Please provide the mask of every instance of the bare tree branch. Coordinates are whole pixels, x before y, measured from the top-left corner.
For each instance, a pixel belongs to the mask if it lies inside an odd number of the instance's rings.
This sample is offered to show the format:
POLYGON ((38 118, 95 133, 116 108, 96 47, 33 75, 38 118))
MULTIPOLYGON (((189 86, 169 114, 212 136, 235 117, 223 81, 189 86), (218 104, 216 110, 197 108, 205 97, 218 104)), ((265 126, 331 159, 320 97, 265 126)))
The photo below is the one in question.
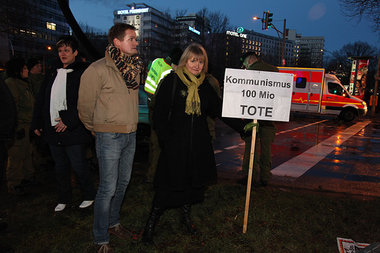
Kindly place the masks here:
POLYGON ((365 17, 371 20, 373 24, 373 27, 374 31, 378 31, 380 34, 380 1, 378 0, 340 0, 341 5, 343 9, 343 12, 346 16, 355 18, 359 18, 360 22, 361 18, 365 17))

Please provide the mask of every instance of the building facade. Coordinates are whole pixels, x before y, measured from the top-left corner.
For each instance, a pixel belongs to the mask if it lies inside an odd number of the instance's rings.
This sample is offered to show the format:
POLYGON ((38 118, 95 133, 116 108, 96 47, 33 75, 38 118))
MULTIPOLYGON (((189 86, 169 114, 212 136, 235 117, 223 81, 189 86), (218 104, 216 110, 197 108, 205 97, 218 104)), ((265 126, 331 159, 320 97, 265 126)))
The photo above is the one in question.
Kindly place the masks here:
POLYGON ((204 30, 202 24, 204 23, 201 18, 195 15, 191 15, 178 17, 174 20, 168 15, 150 6, 143 3, 137 4, 135 3, 128 5, 128 9, 114 10, 114 23, 125 23, 133 25, 136 29, 141 54, 145 60, 150 61, 154 60, 155 58, 167 56, 172 48, 176 46, 183 48, 193 42, 201 43, 204 30))
POLYGON ((69 28, 56 0, 20 0, 16 1, 2 1, 0 15, 0 61, 0 65, 4 65, 4 63, 14 56, 22 57, 26 59, 32 57, 46 58, 52 56, 52 49, 59 37, 69 33, 69 28))
POLYGON ((324 45, 324 37, 320 36, 303 36, 295 31, 297 30, 289 30, 287 34, 286 38, 295 42, 294 48, 295 60, 295 66, 312 67, 323 67, 324 45))
MULTIPOLYGON (((276 37, 271 36, 263 34, 248 30, 243 31, 242 27, 235 30, 237 31, 226 31, 226 42, 226 52, 225 50, 226 58, 226 63, 229 65, 234 66, 242 54, 249 52, 255 52, 259 56, 269 63, 280 67, 283 63, 282 58, 282 54, 283 40, 276 37)), ((294 63, 294 55, 293 50, 295 42, 290 40, 285 40, 284 54, 283 56, 285 60, 285 65, 289 66, 294 63)))
POLYGON ((144 59, 152 59, 165 56, 169 51, 172 38, 172 34, 171 30, 173 25, 173 21, 169 16, 146 4, 131 4, 129 9, 114 10, 114 23, 126 23, 136 27, 136 33, 138 37, 140 52, 144 59))

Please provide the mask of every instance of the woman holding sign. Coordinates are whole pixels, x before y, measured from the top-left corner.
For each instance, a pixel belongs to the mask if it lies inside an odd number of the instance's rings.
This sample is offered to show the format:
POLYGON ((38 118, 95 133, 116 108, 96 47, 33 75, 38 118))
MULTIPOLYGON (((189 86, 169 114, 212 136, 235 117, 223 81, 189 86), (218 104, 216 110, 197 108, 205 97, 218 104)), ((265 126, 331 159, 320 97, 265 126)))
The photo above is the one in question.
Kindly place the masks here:
MULTIPOLYGON (((155 194, 150 215, 144 230, 143 239, 144 243, 153 243, 153 235, 155 224, 165 209, 181 207, 183 217, 182 221, 187 231, 192 234, 197 233, 190 219, 190 209, 192 204, 202 202, 204 198, 204 192, 208 184, 216 181, 216 167, 213 149, 206 116, 220 117, 222 108, 221 101, 206 77, 208 66, 208 58, 205 50, 201 45, 194 43, 187 47, 181 57, 177 70, 166 76, 157 92, 153 120, 161 148, 160 156, 154 182, 155 194)), ((242 133, 244 125, 243 120, 229 119, 221 119, 233 128, 242 133)))

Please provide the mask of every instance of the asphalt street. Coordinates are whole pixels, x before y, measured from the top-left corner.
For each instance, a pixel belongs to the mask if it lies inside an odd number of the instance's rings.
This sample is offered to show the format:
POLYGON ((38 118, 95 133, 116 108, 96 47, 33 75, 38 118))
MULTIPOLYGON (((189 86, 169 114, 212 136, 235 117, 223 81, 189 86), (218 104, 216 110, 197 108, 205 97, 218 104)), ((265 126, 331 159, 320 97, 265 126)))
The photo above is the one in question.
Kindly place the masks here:
MULTIPOLYGON (((367 117, 348 123, 339 120, 334 117, 318 116, 313 116, 302 114, 292 114, 289 122, 276 122, 277 130, 275 141, 272 145, 272 172, 273 176, 269 186, 285 187, 366 196, 380 196, 380 114, 373 117, 367 117)), ((214 144, 219 180, 232 183, 243 177, 241 169, 241 163, 243 158, 244 144, 239 135, 219 121, 217 121, 217 139, 214 144)))

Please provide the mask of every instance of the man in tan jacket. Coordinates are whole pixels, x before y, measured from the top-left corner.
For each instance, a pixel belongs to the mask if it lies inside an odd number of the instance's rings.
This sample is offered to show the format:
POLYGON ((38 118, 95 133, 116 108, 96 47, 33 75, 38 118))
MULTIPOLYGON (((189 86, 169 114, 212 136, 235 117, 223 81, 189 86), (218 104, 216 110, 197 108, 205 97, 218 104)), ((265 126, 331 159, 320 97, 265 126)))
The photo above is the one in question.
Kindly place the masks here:
POLYGON ((119 23, 110 28, 108 35, 109 44, 106 49, 105 57, 91 64, 82 76, 79 92, 78 107, 79 116, 84 125, 96 136, 96 150, 99 163, 99 186, 95 200, 93 233, 95 245, 97 252, 115 252, 109 245, 109 234, 113 234, 123 239, 128 239, 128 232, 120 225, 120 210, 126 189, 130 180, 136 144, 136 132, 138 120, 138 95, 139 75, 144 65, 138 55, 135 28, 131 25, 119 23))

